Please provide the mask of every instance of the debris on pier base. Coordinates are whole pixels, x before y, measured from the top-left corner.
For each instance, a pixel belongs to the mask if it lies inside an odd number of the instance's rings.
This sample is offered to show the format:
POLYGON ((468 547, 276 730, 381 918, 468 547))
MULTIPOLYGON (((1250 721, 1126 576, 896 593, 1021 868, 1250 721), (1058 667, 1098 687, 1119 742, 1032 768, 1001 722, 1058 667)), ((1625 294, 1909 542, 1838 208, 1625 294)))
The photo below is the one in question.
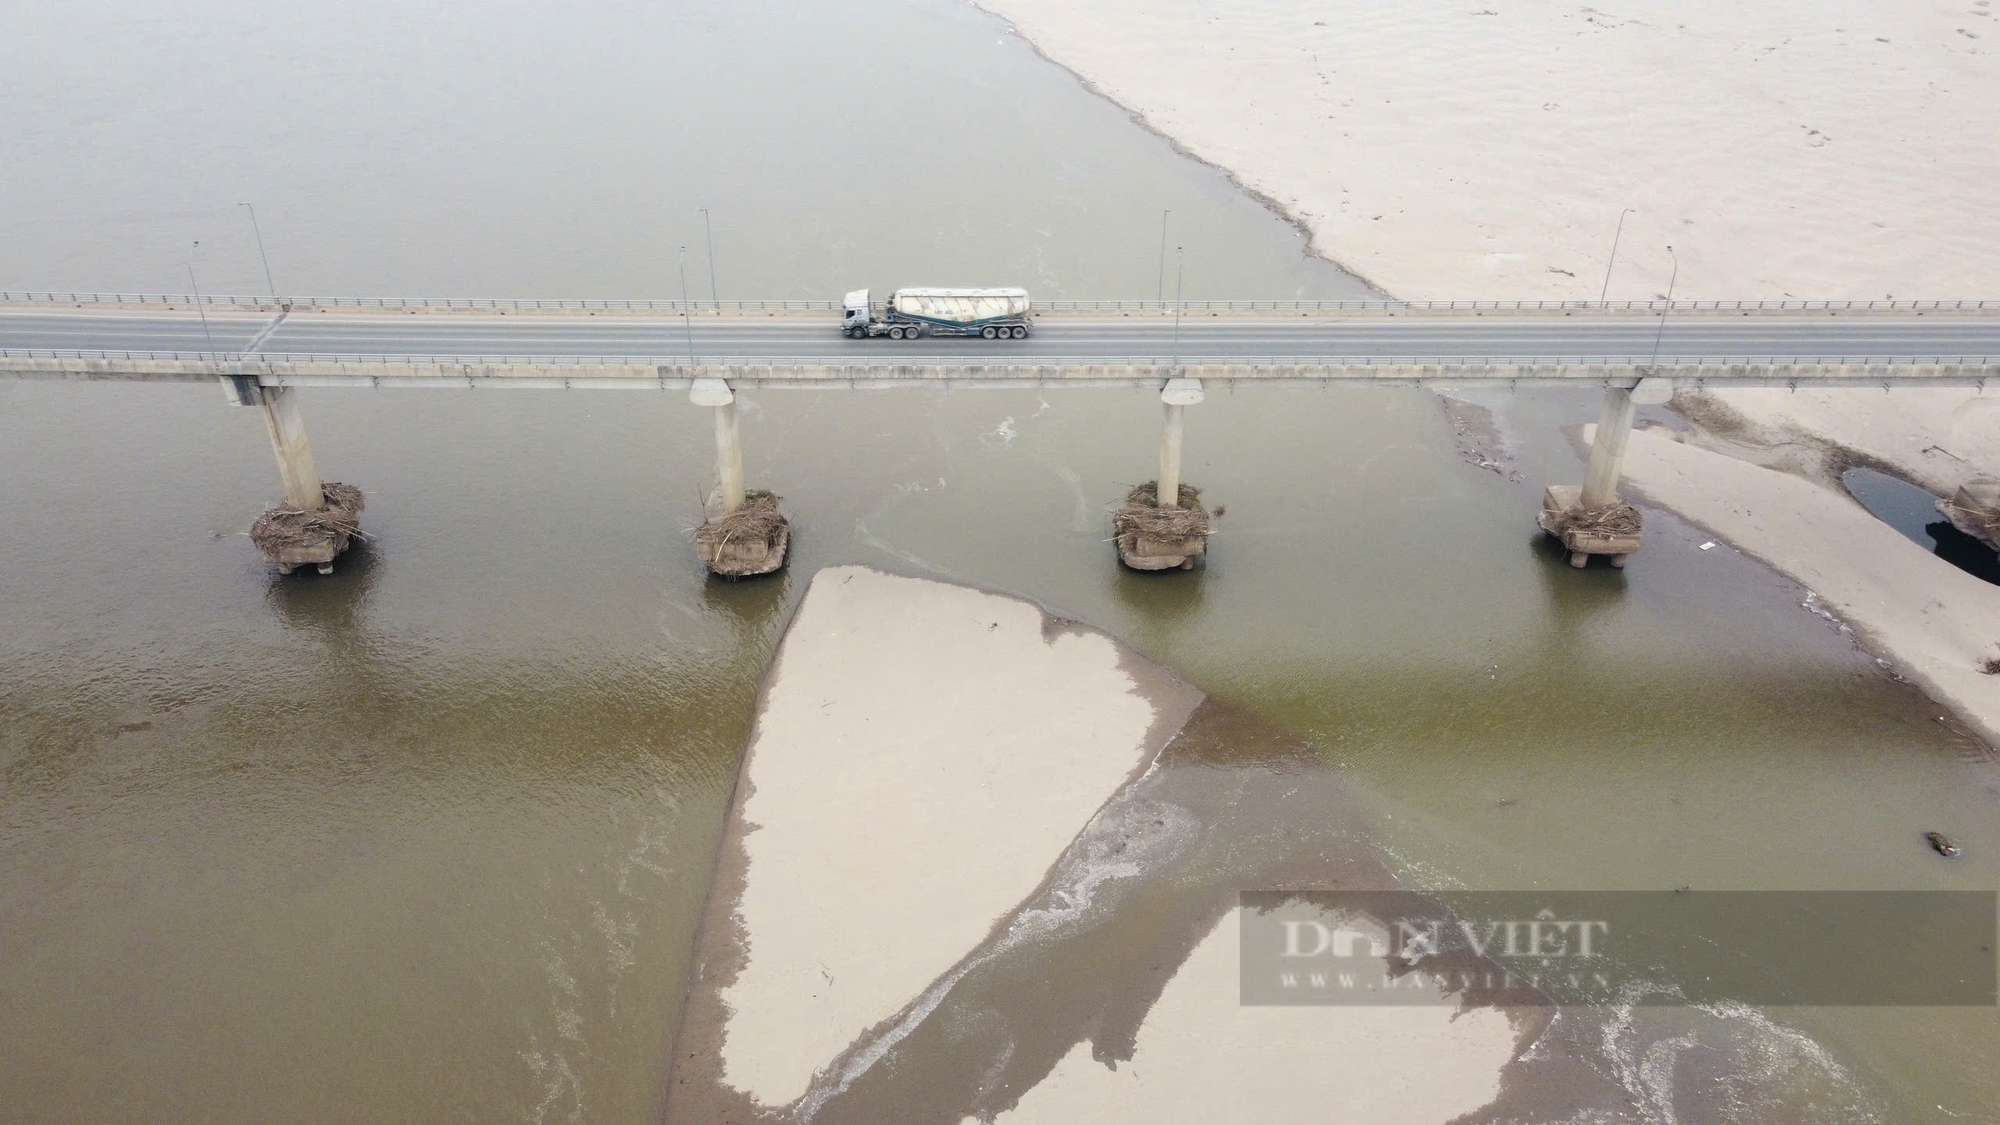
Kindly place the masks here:
POLYGON ((325 482, 321 488, 326 507, 310 511, 282 503, 268 508, 253 524, 248 535, 265 558, 275 564, 280 574, 290 574, 298 565, 315 564, 320 574, 331 574, 334 557, 348 549, 353 539, 360 535, 359 526, 365 498, 360 488, 339 482, 325 482))
POLYGON ((1195 561, 1205 555, 1206 543, 1212 532, 1209 514, 1199 501, 1200 490, 1183 482, 1178 487, 1178 508, 1159 508, 1157 501, 1157 481, 1148 481, 1131 488, 1122 507, 1113 514, 1113 525, 1119 557, 1125 566, 1138 570, 1191 569, 1195 561))
POLYGON ((1545 491, 1542 508, 1536 517, 1542 529, 1560 540, 1569 553, 1571 565, 1580 568, 1586 566, 1591 555, 1608 555, 1614 567, 1622 567, 1640 545, 1643 522, 1641 514, 1633 505, 1617 503, 1594 508, 1584 508, 1581 503, 1581 485, 1551 485, 1545 491))
POLYGON ((1969 478, 1958 487, 1951 499, 1938 501, 1936 507, 1957 530, 2000 551, 2000 479, 1981 474, 1969 478))
POLYGON ((732 578, 765 574, 777 570, 784 562, 789 542, 789 522, 778 510, 779 496, 767 490, 754 489, 746 492, 744 503, 733 511, 722 515, 719 495, 711 496, 707 504, 708 518, 694 533, 697 550, 705 566, 714 574, 732 578))

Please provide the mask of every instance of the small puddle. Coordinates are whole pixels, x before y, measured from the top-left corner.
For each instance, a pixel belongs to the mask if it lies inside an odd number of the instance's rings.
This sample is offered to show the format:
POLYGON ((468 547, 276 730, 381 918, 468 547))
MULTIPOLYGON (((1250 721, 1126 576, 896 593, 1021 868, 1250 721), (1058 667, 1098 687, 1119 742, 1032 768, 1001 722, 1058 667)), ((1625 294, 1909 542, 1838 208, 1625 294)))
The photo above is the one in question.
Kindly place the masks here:
POLYGON ((1856 467, 1842 473, 1842 483, 1853 497, 1878 518, 1938 557, 1987 582, 2000 584, 2000 562, 1992 548, 1954 528, 1935 507, 1938 498, 1926 490, 1901 479, 1870 468, 1856 467))

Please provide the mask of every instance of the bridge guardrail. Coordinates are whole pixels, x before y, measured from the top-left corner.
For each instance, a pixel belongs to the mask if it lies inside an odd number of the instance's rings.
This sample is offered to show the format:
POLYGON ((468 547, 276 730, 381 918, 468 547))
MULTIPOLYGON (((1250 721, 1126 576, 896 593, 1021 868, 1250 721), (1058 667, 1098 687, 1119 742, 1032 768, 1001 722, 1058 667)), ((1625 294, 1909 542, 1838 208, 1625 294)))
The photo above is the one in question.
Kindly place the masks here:
POLYGON ((483 366, 812 366, 936 366, 997 368, 1066 366, 1203 367, 1260 367, 1340 364, 1354 366, 1501 365, 1505 366, 1580 365, 1687 367, 1723 365, 1934 365, 1985 366, 2000 363, 2000 357, 1980 355, 1662 355, 1658 356, 1578 355, 1472 355, 1124 356, 1102 355, 1006 357, 916 355, 903 359, 892 350, 834 355, 765 356, 609 355, 474 355, 367 353, 266 353, 0 348, 0 358, 156 361, 250 365, 313 364, 483 366))
MULTIPOLYGON (((1936 300, 1776 300, 1645 301, 1471 300, 1188 300, 1178 306, 1185 312, 1527 312, 1814 312, 1819 311, 2000 312, 2000 299, 1944 299, 1936 300)), ((694 301, 625 299, 365 297, 282 297, 204 294, 198 300, 206 308, 274 309, 288 304, 293 310, 426 309, 442 311, 587 311, 676 313, 726 310, 736 312, 833 312, 841 302, 829 300, 694 301)), ((0 290, 0 302, 61 305, 102 305, 125 308, 171 307, 196 303, 194 295, 95 293, 0 290)), ((1154 300, 1104 300, 1050 299, 1036 302, 1036 309, 1049 312, 1168 312, 1176 303, 1154 300)))

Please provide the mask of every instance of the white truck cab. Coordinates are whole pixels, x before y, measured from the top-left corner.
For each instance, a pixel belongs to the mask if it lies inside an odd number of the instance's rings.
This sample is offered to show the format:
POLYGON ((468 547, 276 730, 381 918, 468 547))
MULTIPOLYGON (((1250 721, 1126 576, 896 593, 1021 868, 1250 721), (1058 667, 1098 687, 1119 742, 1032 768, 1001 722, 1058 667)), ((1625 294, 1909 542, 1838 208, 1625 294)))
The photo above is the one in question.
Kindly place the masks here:
POLYGON ((846 293, 843 302, 842 327, 844 333, 850 336, 859 336, 865 334, 871 318, 870 290, 862 289, 846 293))

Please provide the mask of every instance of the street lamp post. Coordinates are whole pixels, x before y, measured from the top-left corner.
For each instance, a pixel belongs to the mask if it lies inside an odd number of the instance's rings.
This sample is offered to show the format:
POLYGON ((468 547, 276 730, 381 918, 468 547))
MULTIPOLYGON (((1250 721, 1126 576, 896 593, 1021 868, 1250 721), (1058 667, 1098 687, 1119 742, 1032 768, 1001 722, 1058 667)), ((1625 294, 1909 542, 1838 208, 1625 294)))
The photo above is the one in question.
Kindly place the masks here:
POLYGON ((1673 267, 1667 292, 1666 304, 1663 308, 1651 359, 1649 361, 1649 374, 1656 370, 1658 356, 1667 316, 1671 309, 1673 289, 1677 278, 1678 262, 1672 246, 1668 244, 1666 248, 1673 262, 1673 267))
POLYGON ((1605 279, 1600 295, 1600 305, 1604 304, 1613 267, 1619 240, 1622 235, 1622 226, 1626 216, 1636 211, 1631 208, 1626 208, 1621 212, 1616 230, 1614 234, 1614 241, 1607 264, 1605 279))
POLYGON ((691 368, 695 365, 696 361, 691 326, 691 313, 685 269, 685 245, 679 247, 679 272, 683 294, 682 308, 691 368))
POLYGON ((712 304, 719 314, 719 297, 716 285, 712 230, 709 212, 707 208, 701 208, 700 212, 703 216, 707 242, 708 266, 710 274, 712 304))
POLYGON ((199 240, 195 240, 191 247, 187 270, 204 333, 208 350, 212 355, 216 351, 209 325, 205 315, 205 309, 194 270, 193 259, 199 247, 199 240))
POLYGON ((254 207, 251 203, 245 202, 238 204, 249 210, 253 225, 253 229, 267 281, 267 287, 272 298, 276 297, 275 286, 272 276, 254 207))
POLYGON ((1170 209, 1163 210, 1160 244, 1159 264, 1156 281, 1156 303, 1163 300, 1164 286, 1164 259, 1166 244, 1167 225, 1170 209))
POLYGON ((1177 268, 1177 278, 1176 301, 1173 340, 1173 364, 1177 377, 1180 369, 1179 336, 1183 303, 1182 297, 1184 274, 1184 263, 1183 248, 1176 246, 1177 268))

